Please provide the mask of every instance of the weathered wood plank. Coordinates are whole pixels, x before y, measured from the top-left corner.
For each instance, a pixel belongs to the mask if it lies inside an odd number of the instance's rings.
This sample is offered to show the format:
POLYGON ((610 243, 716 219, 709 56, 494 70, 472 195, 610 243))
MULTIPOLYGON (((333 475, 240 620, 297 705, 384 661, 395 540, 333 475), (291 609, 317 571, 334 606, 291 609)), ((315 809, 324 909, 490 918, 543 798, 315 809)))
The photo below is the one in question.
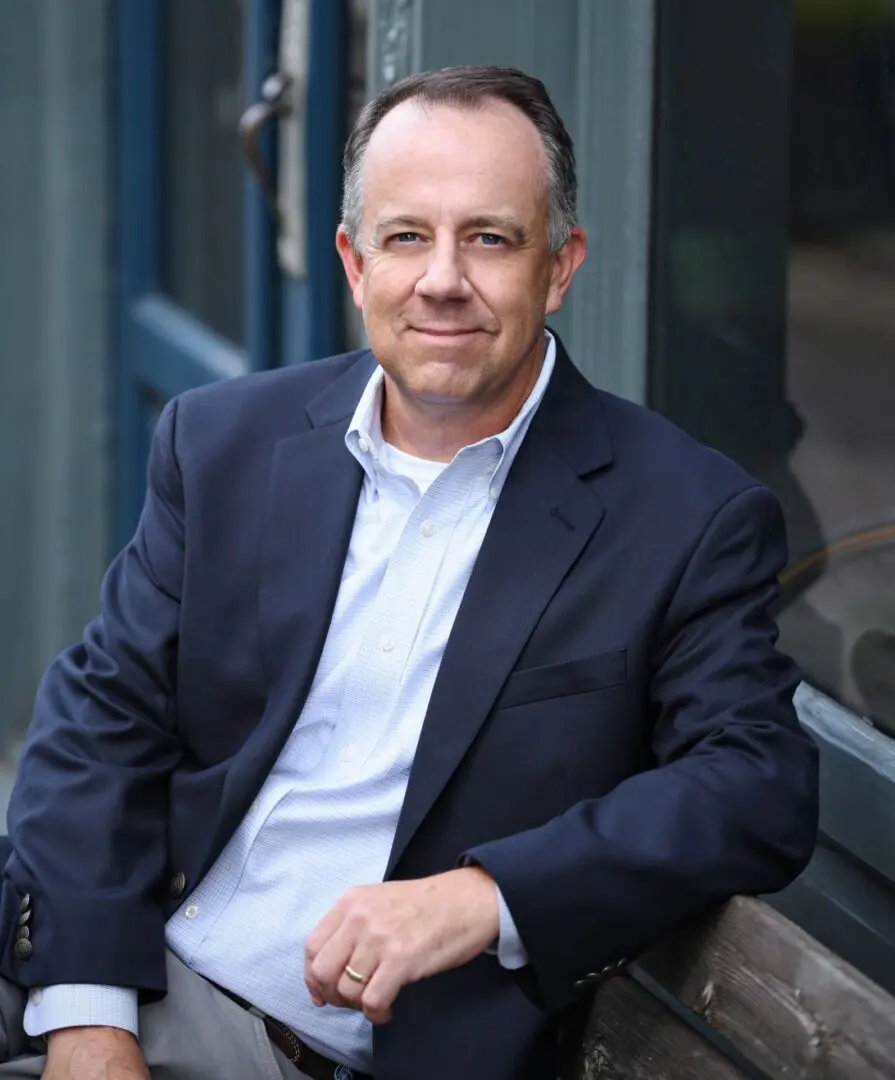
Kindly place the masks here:
POLYGON ((615 977, 600 988, 595 998, 578 1059, 571 1074, 562 1080, 710 1080, 743 1080, 743 1074, 697 1033, 678 1018, 665 1005, 628 977, 615 977))
POLYGON ((762 901, 737 896, 716 915, 674 935, 640 959, 637 965, 665 990, 695 1012, 771 1078, 826 1080, 895 1080, 895 999, 762 901))

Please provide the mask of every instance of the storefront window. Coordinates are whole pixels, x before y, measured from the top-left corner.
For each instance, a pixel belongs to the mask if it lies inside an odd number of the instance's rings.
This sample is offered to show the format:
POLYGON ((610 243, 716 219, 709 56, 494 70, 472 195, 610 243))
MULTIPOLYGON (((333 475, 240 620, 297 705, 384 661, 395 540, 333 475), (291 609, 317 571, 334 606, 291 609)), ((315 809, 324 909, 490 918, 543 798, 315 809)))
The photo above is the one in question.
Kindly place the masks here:
POLYGON ((785 644, 802 664, 809 679, 895 735, 895 2, 884 0, 832 4, 806 1, 797 5, 793 71, 790 245, 785 389, 802 428, 789 462, 810 507, 814 520, 794 521, 790 532, 794 558, 784 578, 786 604, 780 619, 785 644))
POLYGON ((701 19, 683 18, 684 5, 663 6, 657 102, 656 178, 651 328, 650 403, 707 444, 731 456, 775 490, 786 512, 791 552, 779 614, 782 644, 800 664, 808 681, 895 737, 895 0, 797 0, 792 10, 787 4, 700 6, 701 19))

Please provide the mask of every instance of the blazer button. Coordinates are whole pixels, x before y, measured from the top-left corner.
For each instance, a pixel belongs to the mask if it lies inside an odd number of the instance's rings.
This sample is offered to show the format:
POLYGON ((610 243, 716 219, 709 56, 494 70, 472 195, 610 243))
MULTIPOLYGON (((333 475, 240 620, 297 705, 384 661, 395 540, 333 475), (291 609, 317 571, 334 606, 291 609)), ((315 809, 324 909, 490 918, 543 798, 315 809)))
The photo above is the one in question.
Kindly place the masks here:
POLYGON ((186 890, 186 875, 181 871, 174 874, 170 882, 170 894, 175 899, 181 898, 186 890))
POLYGON ((573 991, 578 994, 582 994, 586 992, 603 981, 602 973, 590 973, 576 981, 573 985, 573 991))
POLYGON ((20 901, 18 924, 16 928, 16 939, 14 945, 14 954, 21 961, 27 961, 33 954, 33 945, 31 941, 31 930, 29 925, 32 912, 30 894, 25 894, 20 901))

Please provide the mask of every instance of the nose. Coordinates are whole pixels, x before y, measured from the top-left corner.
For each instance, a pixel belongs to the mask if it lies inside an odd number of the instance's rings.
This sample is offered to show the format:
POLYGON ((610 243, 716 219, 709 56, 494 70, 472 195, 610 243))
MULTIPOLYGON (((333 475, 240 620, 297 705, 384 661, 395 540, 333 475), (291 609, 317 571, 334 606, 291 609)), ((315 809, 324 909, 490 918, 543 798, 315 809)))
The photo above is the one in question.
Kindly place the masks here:
POLYGON ((439 301, 462 300, 469 296, 471 288, 465 274, 456 239, 439 233, 436 237, 429 254, 424 273, 419 280, 416 287, 417 294, 427 299, 439 301))

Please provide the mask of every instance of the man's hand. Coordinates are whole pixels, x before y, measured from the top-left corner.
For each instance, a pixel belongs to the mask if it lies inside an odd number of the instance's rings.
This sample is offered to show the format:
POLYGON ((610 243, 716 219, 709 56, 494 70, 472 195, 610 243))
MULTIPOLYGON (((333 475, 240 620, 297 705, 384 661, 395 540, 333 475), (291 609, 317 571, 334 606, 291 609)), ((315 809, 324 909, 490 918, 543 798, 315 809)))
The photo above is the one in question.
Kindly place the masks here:
POLYGON ((117 1028, 101 1027, 73 1027, 51 1032, 48 1037, 48 1048, 43 1080, 150 1080, 150 1073, 135 1037, 128 1032, 117 1028))
POLYGON ((306 947, 305 980, 314 1003, 361 1009, 370 1021, 381 1025, 391 1018, 391 1007, 401 988, 415 981, 457 967, 476 957, 495 941, 499 932, 499 909, 496 884, 482 868, 469 867, 414 881, 392 882, 354 888, 338 901, 309 937, 306 947), (364 979, 361 984, 346 974, 346 967, 364 979))

